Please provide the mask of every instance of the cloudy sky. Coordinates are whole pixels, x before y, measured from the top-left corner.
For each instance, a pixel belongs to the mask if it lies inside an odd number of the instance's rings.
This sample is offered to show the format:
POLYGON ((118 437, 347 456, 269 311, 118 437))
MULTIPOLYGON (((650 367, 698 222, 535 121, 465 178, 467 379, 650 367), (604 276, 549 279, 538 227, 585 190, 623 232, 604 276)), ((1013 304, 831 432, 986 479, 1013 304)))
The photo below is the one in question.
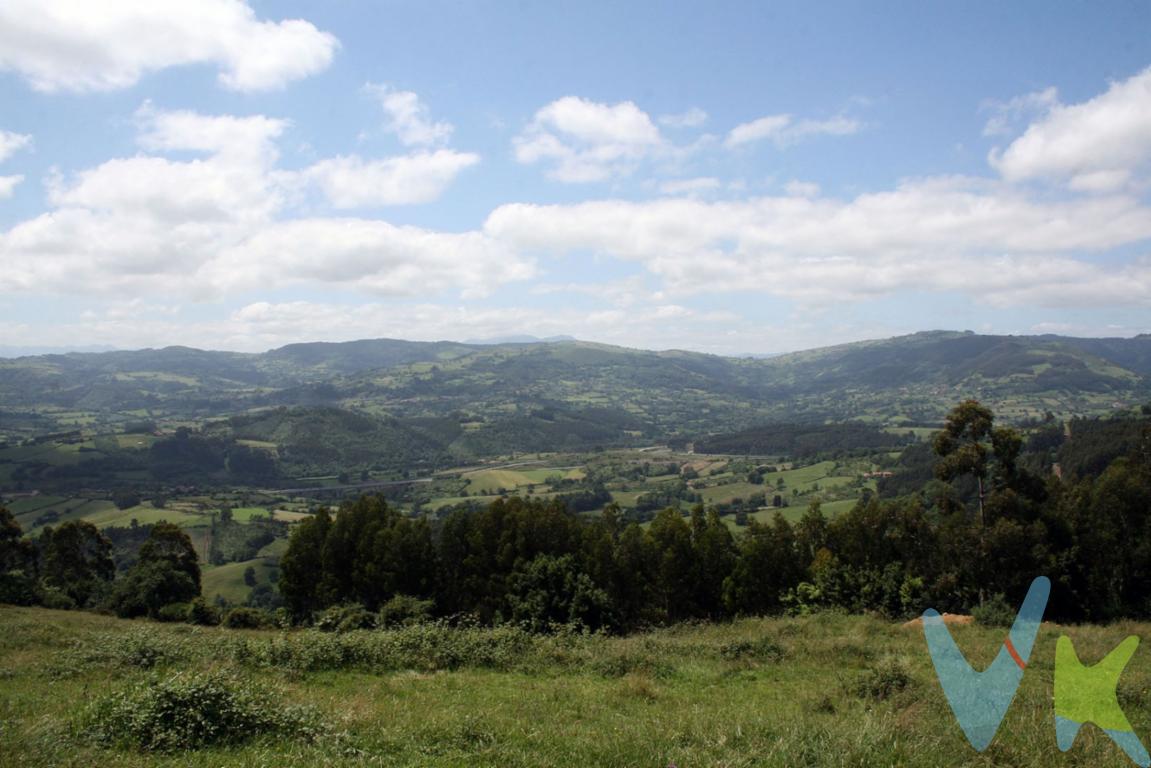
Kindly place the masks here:
POLYGON ((683 348, 722 353, 767 353, 943 327, 988 332, 1131 336, 1151 329, 1151 4, 1134 2, 894 3, 708 2, 349 0, 319 3, 218 0, 0 0, 0 346, 191 346, 256 351, 296 341, 389 337, 422 340, 558 334, 646 348, 683 348))

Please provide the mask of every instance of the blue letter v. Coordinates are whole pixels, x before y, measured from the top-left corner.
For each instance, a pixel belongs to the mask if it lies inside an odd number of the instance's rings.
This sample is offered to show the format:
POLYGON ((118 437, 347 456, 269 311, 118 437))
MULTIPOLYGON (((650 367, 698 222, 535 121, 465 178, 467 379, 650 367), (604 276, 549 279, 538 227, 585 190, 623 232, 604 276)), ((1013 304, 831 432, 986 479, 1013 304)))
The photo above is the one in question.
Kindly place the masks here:
POLYGON ((926 639, 938 677, 954 714, 972 746, 981 752, 990 744, 1016 693, 1026 667, 1050 593, 1050 581, 1045 577, 1038 577, 1032 583, 1007 639, 993 663, 984 672, 975 672, 955 643, 940 614, 929 608, 922 616, 926 639))

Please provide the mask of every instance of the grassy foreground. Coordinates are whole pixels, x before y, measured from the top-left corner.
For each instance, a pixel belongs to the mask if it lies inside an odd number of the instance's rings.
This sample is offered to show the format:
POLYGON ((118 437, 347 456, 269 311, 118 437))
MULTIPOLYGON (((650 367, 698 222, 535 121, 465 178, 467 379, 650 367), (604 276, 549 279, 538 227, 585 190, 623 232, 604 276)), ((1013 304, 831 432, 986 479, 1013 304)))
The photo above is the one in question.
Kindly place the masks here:
MULTIPOLYGON (((124 621, 89 614, 0 606, 0 766, 256 766, 333 765, 428 766, 876 766, 1121 766, 1133 764, 1095 727, 1085 727, 1072 751, 1060 754, 1055 743, 1052 701, 1054 652, 1057 635, 1069 633, 1084 663, 1093 664, 1130 633, 1151 638, 1151 624, 1061 628, 1045 624, 1017 698, 990 750, 979 755, 966 743, 936 682, 921 631, 870 618, 833 615, 686 626, 623 638, 572 636, 533 637, 514 630, 452 629, 435 626, 331 635, 315 632, 241 631, 124 621), (215 673, 268 691, 271 707, 304 708, 310 727, 230 745, 167 753, 97 745, 91 727, 95 703, 122 695, 139 696, 171 682, 203 679, 215 673)), ((1140 648, 1121 679, 1118 699, 1142 740, 1151 738, 1151 658, 1140 648)), ((961 626, 952 630, 970 660, 980 668, 992 659, 1002 641, 1001 631, 961 626)))

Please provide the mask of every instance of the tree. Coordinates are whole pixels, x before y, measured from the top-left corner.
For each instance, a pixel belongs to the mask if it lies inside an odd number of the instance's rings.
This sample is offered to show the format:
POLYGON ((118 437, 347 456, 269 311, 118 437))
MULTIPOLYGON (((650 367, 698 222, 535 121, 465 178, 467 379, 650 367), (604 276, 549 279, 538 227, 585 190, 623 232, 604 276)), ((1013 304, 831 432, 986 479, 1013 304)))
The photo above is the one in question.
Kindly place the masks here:
POLYGON ((0 603, 10 603, 24 605, 33 602, 35 598, 33 590, 36 561, 34 546, 23 538, 21 527, 9 510, 0 504, 0 603))
POLYGON ((288 548, 280 562, 280 577, 278 587, 293 615, 302 619, 328 604, 320 598, 319 583, 323 570, 325 544, 332 524, 331 516, 326 508, 321 508, 317 513, 299 523, 291 535, 288 548))
POLYGON ((201 594, 200 570, 196 553, 187 534, 175 525, 167 522, 159 522, 152 527, 149 537, 141 546, 137 562, 116 586, 111 597, 111 606, 121 618, 145 615, 156 617, 162 607, 173 603, 188 602, 201 594))
POLYGON ((41 578, 44 585, 64 593, 79 607, 83 607, 105 587, 110 583, 115 574, 111 542, 93 525, 86 521, 68 521, 55 530, 50 527, 46 528, 40 537, 41 578))
POLYGON ((249 587, 255 587, 257 583, 257 578, 254 566, 248 566, 245 570, 243 575, 244 583, 249 587))
POLYGON ((995 477, 1002 488, 1011 485, 1016 473, 1015 463, 1023 444, 1022 437, 1011 428, 994 426, 994 416, 989 408, 975 400, 967 400, 954 407, 948 415, 942 432, 937 433, 932 445, 939 458, 935 471, 939 480, 951 480, 963 476, 974 477, 978 488, 978 502, 980 506, 980 528, 986 525, 985 500, 988 495, 988 476, 989 464, 994 463, 995 477))

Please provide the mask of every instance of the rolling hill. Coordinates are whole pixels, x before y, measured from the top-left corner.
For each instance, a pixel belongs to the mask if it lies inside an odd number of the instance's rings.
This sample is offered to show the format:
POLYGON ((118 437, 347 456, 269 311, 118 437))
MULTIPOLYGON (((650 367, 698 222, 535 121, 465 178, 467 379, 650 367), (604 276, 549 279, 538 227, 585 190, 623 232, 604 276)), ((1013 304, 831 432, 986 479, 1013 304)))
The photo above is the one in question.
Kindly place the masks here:
POLYGON ((1007 420, 1053 412, 1064 417, 1100 414, 1137 405, 1151 399, 1151 334, 1129 339, 1083 339, 1054 336, 993 336, 962 332, 935 331, 757 359, 724 357, 684 351, 646 351, 578 341, 490 344, 389 340, 294 344, 259 354, 194 350, 186 347, 0 359, 0 439, 11 441, 80 428, 113 430, 145 418, 167 426, 229 423, 229 437, 273 443, 292 455, 292 445, 324 445, 334 461, 342 455, 340 446, 370 444, 435 460, 437 455, 473 456, 514 451, 641 443, 672 438, 689 439, 740 430, 773 421, 820 423, 847 419, 891 426, 936 423, 957 400, 977 396, 1007 420))

